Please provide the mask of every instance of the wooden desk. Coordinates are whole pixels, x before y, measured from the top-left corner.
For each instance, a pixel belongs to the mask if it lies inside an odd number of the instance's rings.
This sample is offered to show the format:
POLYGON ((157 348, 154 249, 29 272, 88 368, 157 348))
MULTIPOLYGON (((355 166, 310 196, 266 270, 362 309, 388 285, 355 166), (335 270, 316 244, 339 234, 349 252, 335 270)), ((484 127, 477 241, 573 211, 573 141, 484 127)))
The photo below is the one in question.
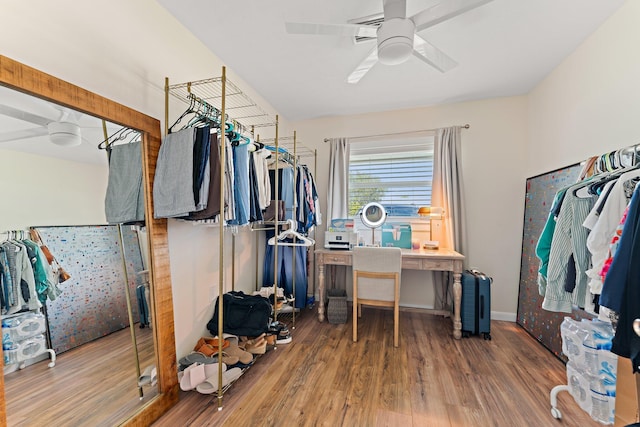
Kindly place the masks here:
MULTIPOLYGON (((454 281, 453 286, 454 307, 453 326, 453 335, 455 339, 461 339, 461 322, 460 315, 461 293, 461 279, 463 255, 454 251, 446 249, 430 250, 421 250, 402 249, 402 269, 437 271, 449 271, 453 272, 454 281)), ((318 273, 319 304, 318 311, 318 320, 322 322, 325 317, 325 265, 341 265, 348 266, 352 265, 352 251, 320 249, 315 251, 316 262, 318 273)))

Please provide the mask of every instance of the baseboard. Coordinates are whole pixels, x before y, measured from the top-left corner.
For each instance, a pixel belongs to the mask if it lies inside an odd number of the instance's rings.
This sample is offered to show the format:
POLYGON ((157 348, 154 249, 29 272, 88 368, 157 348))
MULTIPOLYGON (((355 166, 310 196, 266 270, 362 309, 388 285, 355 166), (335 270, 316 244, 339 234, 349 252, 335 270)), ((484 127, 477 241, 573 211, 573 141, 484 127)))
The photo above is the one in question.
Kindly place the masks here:
POLYGON ((494 320, 503 321, 516 322, 517 318, 517 313, 501 312, 492 311, 491 314, 491 319, 494 320))
MULTIPOLYGON (((516 322, 517 318, 517 314, 510 312, 503 312, 491 311, 491 320, 503 321, 516 322)), ((411 309, 417 309, 434 310, 434 305, 413 304, 400 303, 400 311, 404 308, 411 309)), ((347 301, 352 302, 351 297, 347 301)))

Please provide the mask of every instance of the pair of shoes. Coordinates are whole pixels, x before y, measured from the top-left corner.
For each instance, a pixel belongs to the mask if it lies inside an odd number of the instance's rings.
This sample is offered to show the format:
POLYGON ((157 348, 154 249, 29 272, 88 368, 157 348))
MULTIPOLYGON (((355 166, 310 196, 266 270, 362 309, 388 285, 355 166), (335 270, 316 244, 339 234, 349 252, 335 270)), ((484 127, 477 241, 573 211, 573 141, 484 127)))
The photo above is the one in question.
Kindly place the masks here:
POLYGON ((287 332, 288 333, 279 333, 276 340, 276 344, 287 344, 291 342, 293 340, 292 339, 291 335, 287 332))
POLYGON ((299 309, 294 307, 288 303, 284 303, 281 308, 278 309, 278 312, 283 314, 295 312, 299 312, 299 309))
MULTIPOLYGON (((264 297, 267 298, 272 295, 273 295, 274 286, 273 285, 271 286, 264 286, 258 291, 253 292, 253 295, 259 295, 264 297)), ((279 287, 277 289, 277 295, 278 297, 282 297, 284 296, 284 292, 283 288, 279 287)))
POLYGON ((138 386, 141 387, 145 385, 149 385, 154 386, 157 381, 157 371, 155 365, 151 365, 146 368, 140 376, 138 382, 138 386))
POLYGON ((255 355, 256 354, 266 354, 266 349, 267 343, 266 334, 263 334, 257 337, 252 339, 248 339, 248 337, 242 337, 241 340, 240 347, 244 349, 245 351, 255 355))
MULTIPOLYGON (((195 389, 209 378, 213 377, 217 378, 219 368, 219 364, 206 364, 194 363, 188 367, 183 371, 179 373, 179 382, 181 390, 188 391, 195 389)), ((223 362, 222 367, 223 373, 227 370, 227 366, 223 362)))
POLYGON ((180 365, 183 369, 195 363, 206 364, 212 364, 217 362, 217 357, 210 357, 198 352, 192 352, 178 361, 180 365))
MULTIPOLYGON (((194 348, 194 351, 202 353, 206 355, 206 356, 210 356, 218 352, 218 348, 220 347, 220 340, 216 337, 201 337, 197 342, 194 348)), ((222 340, 222 350, 226 349, 230 344, 228 340, 222 340)))
MULTIPOLYGON (((213 394, 219 390, 218 384, 218 372, 216 372, 215 375, 210 375, 202 382, 195 387, 197 391, 202 394, 213 394)), ((243 372, 242 369, 236 367, 225 371, 222 374, 222 388, 230 384, 241 376, 243 372)))
MULTIPOLYGON (((227 355, 233 357, 237 357, 238 359, 237 363, 239 362, 245 365, 250 364, 253 360, 253 354, 244 350, 239 344, 239 340, 237 336, 229 334, 224 334, 223 336, 229 343, 228 347, 224 351, 227 355)), ((232 365, 236 363, 230 363, 232 365)))

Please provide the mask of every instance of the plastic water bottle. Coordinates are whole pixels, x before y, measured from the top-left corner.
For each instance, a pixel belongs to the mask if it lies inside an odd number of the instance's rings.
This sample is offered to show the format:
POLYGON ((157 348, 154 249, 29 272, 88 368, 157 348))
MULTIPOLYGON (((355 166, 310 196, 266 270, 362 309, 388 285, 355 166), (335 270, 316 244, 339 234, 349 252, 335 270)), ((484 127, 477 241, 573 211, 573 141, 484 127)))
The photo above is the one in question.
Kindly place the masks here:
POLYGON ((14 364, 18 362, 18 346, 12 342, 6 342, 8 343, 3 343, 4 363, 6 365, 14 364))
POLYGON ((591 385, 591 391, 592 407, 590 415, 595 420, 603 424, 613 424, 614 420, 611 402, 613 398, 607 395, 606 387, 603 383, 602 378, 595 378, 591 385))

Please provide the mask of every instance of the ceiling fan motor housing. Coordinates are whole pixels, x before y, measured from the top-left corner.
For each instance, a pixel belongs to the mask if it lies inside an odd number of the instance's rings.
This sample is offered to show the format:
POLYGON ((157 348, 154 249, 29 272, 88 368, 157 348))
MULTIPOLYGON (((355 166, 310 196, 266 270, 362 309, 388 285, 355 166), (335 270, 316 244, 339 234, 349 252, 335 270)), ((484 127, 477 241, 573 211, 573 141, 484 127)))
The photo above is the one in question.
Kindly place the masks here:
POLYGON ((57 145, 70 147, 71 146, 77 146, 81 144, 81 138, 80 127, 76 124, 68 122, 52 122, 48 124, 48 131, 51 142, 57 145))
POLYGON ((415 30, 415 24, 410 19, 404 18, 392 18, 394 19, 385 20, 377 30, 378 58, 381 63, 389 65, 395 65, 405 62, 411 55, 413 51, 413 47, 415 30))

